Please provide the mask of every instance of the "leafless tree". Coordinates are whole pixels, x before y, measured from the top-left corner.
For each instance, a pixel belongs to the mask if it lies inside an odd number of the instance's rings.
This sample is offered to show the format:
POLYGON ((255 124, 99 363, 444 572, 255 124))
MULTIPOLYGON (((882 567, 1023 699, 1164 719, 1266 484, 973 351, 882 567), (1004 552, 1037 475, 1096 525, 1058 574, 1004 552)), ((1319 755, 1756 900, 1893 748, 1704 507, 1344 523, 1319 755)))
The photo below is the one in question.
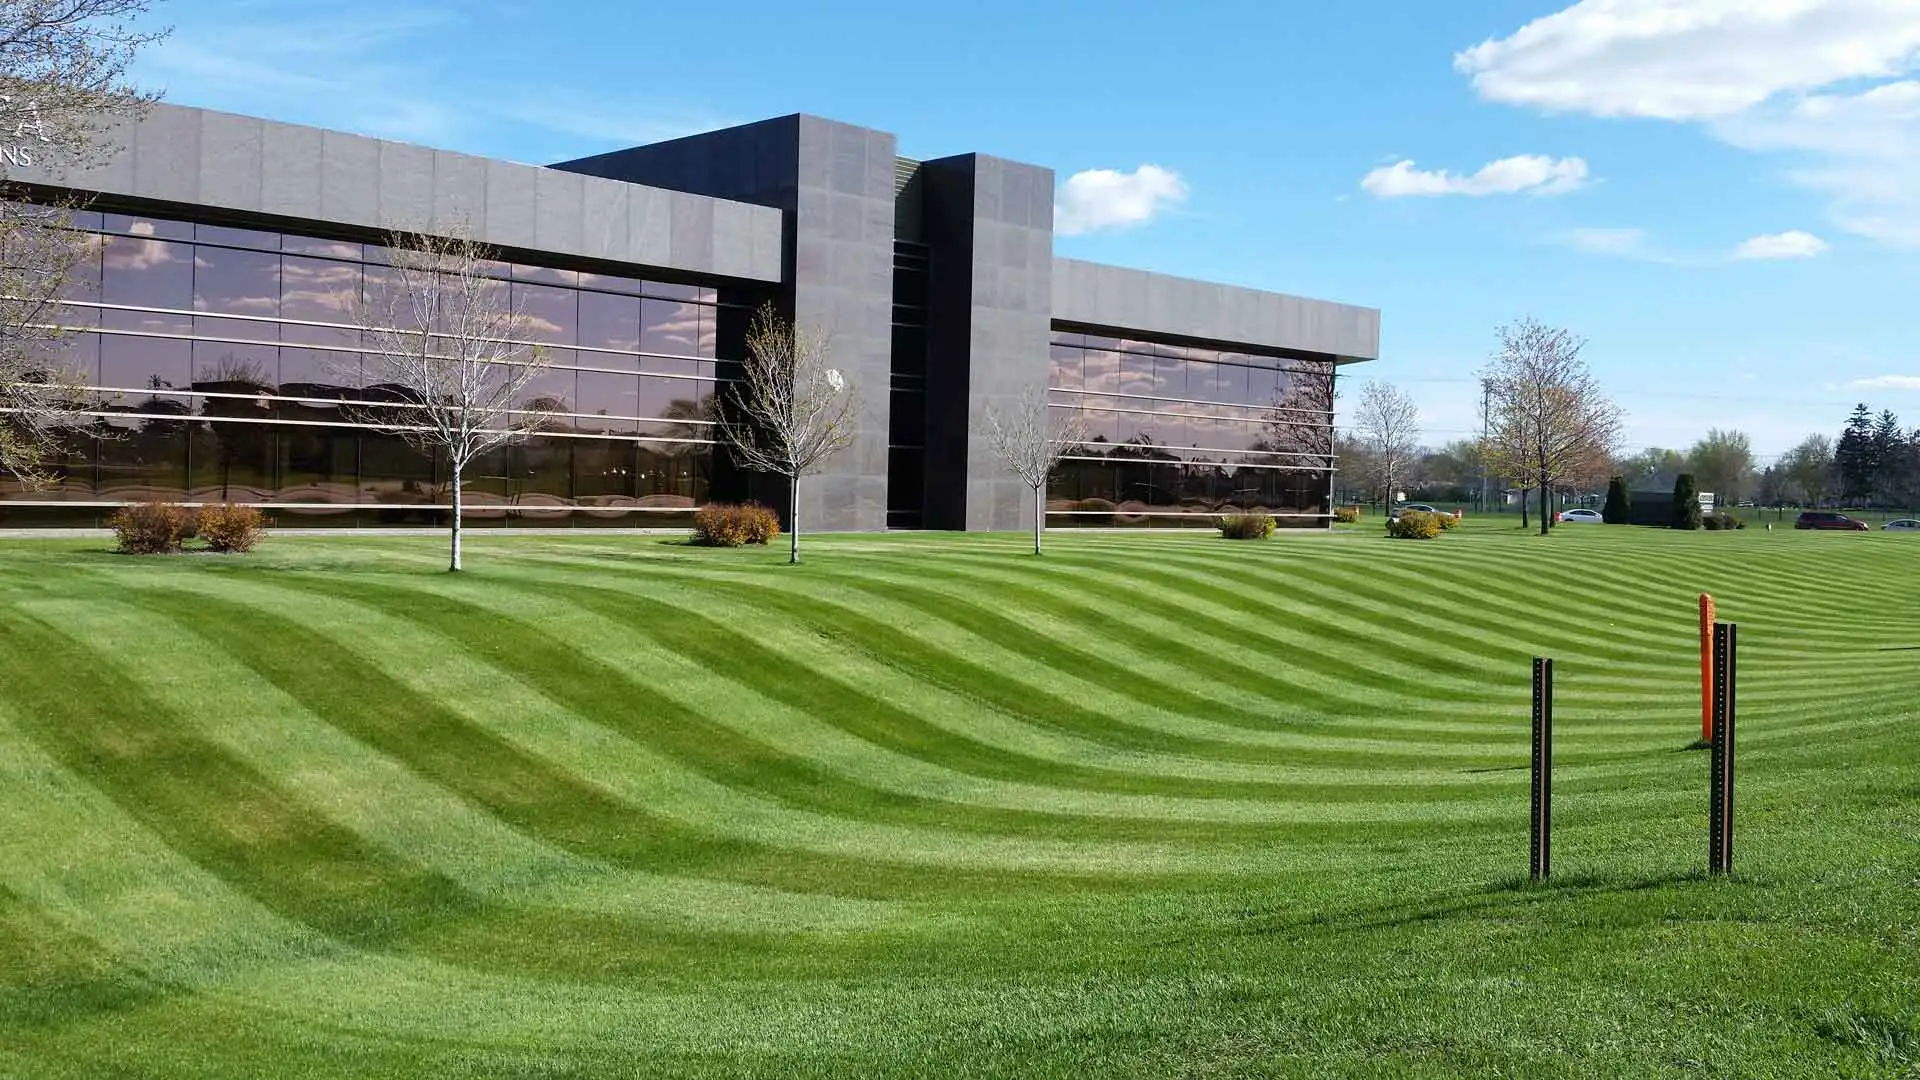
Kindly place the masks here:
POLYGON ((498 259, 462 225, 455 225, 443 236, 394 233, 389 242, 389 265, 377 272, 369 267, 366 289, 354 305, 365 351, 356 370, 341 375, 360 386, 363 398, 379 402, 350 407, 356 419, 396 435, 427 454, 445 453, 451 476, 450 571, 462 570, 461 545, 464 471, 477 457, 539 431, 547 415, 514 409, 550 362, 542 348, 521 341, 523 319, 511 301, 507 283, 485 273, 498 259))
POLYGON ((1396 499, 1396 481, 1402 479, 1419 451, 1418 407, 1410 396, 1387 382, 1372 380, 1363 389, 1355 417, 1355 429, 1368 450, 1377 482, 1384 486, 1384 503, 1390 507, 1396 499))
POLYGON ((991 405, 986 408, 987 435, 994 449, 1008 467, 1033 491, 1035 515, 1033 534, 1034 555, 1042 554, 1042 537, 1045 520, 1045 489, 1051 474, 1065 456, 1087 439, 1089 428, 1080 412, 1049 408, 1045 387, 1034 386, 1022 393, 1005 413, 991 405))
POLYGON ((1526 318, 1498 330, 1499 346, 1484 376, 1488 389, 1489 433, 1485 451, 1491 468, 1506 479, 1539 490, 1540 534, 1546 535, 1552 524, 1547 500, 1555 487, 1592 481, 1605 475, 1621 433, 1622 411, 1602 392, 1580 355, 1585 342, 1567 331, 1526 318))
POLYGON ((106 130, 137 117, 152 98, 125 82, 125 71, 138 49, 164 35, 164 31, 136 31, 131 21, 148 9, 148 0, 0 0, 0 470, 32 488, 52 480, 46 461, 65 434, 84 425, 80 414, 97 401, 63 354, 62 301, 71 298, 74 267, 91 252, 92 238, 69 229, 74 199, 32 204, 13 182, 12 168, 37 168, 43 172, 94 165, 114 152, 106 130))
POLYGON ((827 333, 799 328, 768 304, 757 311, 748 326, 742 371, 717 411, 718 427, 737 465, 747 470, 781 475, 789 481, 789 562, 799 562, 799 490, 802 477, 819 472, 824 463, 853 442, 860 405, 857 387, 831 363, 831 338, 827 333))

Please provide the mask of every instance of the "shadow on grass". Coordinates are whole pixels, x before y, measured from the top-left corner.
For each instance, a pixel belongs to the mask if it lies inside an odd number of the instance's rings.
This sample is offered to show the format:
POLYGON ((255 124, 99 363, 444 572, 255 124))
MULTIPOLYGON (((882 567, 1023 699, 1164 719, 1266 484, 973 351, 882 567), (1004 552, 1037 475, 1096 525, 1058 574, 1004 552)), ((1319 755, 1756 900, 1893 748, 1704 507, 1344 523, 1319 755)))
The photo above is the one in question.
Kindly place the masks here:
POLYGON ((1518 911, 1539 903, 1647 893, 1676 886, 1760 883, 1737 875, 1714 877, 1701 868, 1678 873, 1633 877, 1589 872, 1564 874, 1538 882, 1523 874, 1500 878, 1479 889, 1466 893, 1286 918, 1277 916, 1250 919, 1240 933, 1247 936, 1280 934, 1305 930, 1368 931, 1409 927, 1518 911))

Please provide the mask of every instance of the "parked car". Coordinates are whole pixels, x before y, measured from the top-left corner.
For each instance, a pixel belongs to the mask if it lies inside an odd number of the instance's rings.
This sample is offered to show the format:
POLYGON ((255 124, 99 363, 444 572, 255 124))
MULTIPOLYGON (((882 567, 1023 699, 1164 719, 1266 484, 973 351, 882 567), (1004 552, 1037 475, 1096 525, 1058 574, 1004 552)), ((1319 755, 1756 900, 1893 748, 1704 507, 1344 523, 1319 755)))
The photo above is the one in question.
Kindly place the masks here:
POLYGON ((1567 510, 1561 513, 1560 520, 1562 524, 1604 524, 1604 517, 1600 512, 1589 509, 1580 508, 1567 510))
POLYGON ((1396 521, 1402 512, 1413 511, 1432 513, 1442 513, 1431 505, 1423 503, 1408 503, 1390 510, 1389 521, 1396 521))
POLYGON ((1795 523, 1795 529, 1818 530, 1859 531, 1869 531, 1869 526, 1864 522, 1841 513, 1808 511, 1800 514, 1795 523))
POLYGON ((1920 519, 1899 519, 1887 522, 1882 527, 1883 531, 1911 531, 1920 532, 1920 519))

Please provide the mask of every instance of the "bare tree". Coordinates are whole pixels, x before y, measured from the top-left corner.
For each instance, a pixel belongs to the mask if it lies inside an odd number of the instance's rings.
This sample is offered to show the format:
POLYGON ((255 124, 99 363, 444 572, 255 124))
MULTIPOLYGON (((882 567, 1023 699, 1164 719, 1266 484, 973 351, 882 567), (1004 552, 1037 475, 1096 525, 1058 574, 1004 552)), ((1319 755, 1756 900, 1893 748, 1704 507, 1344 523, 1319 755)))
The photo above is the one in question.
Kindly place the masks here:
POLYGON ((109 128, 137 117, 153 96, 136 91, 123 76, 137 51, 166 33, 136 31, 129 21, 146 12, 149 0, 0 0, 0 470, 32 488, 52 481, 45 462, 65 434, 85 424, 79 415, 97 400, 85 389, 90 380, 72 369, 63 353, 62 301, 68 299, 75 266, 92 251, 92 237, 70 230, 73 199, 31 204, 13 182, 13 168, 35 169, 54 177, 61 168, 83 167, 104 160, 115 149, 103 136, 109 128))
POLYGON ((1034 555, 1042 554, 1042 536, 1045 519, 1045 489, 1050 476, 1061 460, 1087 439, 1089 429, 1079 411, 1050 409, 1045 388, 1036 386, 1027 388, 1004 415, 990 404, 986 410, 987 435, 995 450, 1009 468, 1033 490, 1035 515, 1033 534, 1034 555))
POLYGON ((799 329, 767 304, 757 311, 748 326, 742 371, 717 411, 718 427, 737 465, 747 470, 781 475, 789 480, 789 563, 799 562, 799 493, 802 477, 819 472, 826 461, 853 443, 860 404, 857 388, 830 362, 831 338, 826 333, 799 329))
POLYGON ((380 403, 355 405, 349 411, 358 419, 397 436, 426 453, 445 453, 449 465, 451 502, 450 571, 462 570, 461 547, 464 471, 477 457, 539 431, 547 414, 514 410, 549 362, 543 349, 520 341, 522 318, 511 302, 507 283, 485 273, 498 260, 463 224, 440 236, 395 233, 390 240, 389 266, 377 273, 370 267, 366 289, 356 304, 356 319, 364 333, 364 353, 356 372, 342 372, 380 403))
POLYGON ((1579 354, 1585 343, 1565 329, 1548 327, 1529 317, 1498 330, 1499 346, 1484 376, 1488 389, 1489 431, 1485 453, 1494 472, 1524 486, 1535 486, 1539 494, 1540 532, 1545 536, 1551 527, 1548 497, 1556 487, 1604 476, 1621 433, 1622 411, 1603 393, 1579 354))
POLYGON ((1391 506, 1396 498, 1396 482, 1410 467, 1419 451, 1418 409, 1411 397, 1390 384, 1375 379, 1364 387, 1355 416, 1355 430, 1369 450, 1375 475, 1384 486, 1386 505, 1391 506))

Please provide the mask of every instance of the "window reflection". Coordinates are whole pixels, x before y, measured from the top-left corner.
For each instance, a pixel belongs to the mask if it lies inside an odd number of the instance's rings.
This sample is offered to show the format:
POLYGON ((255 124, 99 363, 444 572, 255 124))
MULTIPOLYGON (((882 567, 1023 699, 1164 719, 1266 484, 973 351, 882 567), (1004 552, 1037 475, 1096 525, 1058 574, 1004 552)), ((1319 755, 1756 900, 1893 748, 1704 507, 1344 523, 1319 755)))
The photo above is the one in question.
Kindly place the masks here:
POLYGON ((1054 330, 1050 354, 1050 405, 1078 413, 1089 434, 1049 483, 1049 524, 1190 524, 1224 508, 1264 508, 1282 516, 1282 524, 1314 524, 1324 520, 1332 445, 1333 365, 1328 361, 1295 359, 1132 337, 1122 339, 1070 330, 1054 330))
MULTIPOLYGON (((446 495, 446 463, 362 425, 343 398, 362 397, 356 308, 362 295, 376 301, 389 273, 381 245, 122 214, 85 214, 74 217, 87 246, 64 292, 60 324, 76 330, 61 342, 69 366, 106 392, 99 414, 75 430, 58 465, 54 499, 80 490, 103 498, 227 499, 286 507, 289 514, 429 524, 446 495)), ((613 524, 639 509, 683 509, 704 498, 712 467, 714 358, 720 354, 716 288, 500 262, 492 271, 506 300, 519 308, 524 338, 548 346, 549 367, 527 388, 524 409, 546 414, 540 436, 475 463, 474 503, 530 517, 585 514, 613 524)))

